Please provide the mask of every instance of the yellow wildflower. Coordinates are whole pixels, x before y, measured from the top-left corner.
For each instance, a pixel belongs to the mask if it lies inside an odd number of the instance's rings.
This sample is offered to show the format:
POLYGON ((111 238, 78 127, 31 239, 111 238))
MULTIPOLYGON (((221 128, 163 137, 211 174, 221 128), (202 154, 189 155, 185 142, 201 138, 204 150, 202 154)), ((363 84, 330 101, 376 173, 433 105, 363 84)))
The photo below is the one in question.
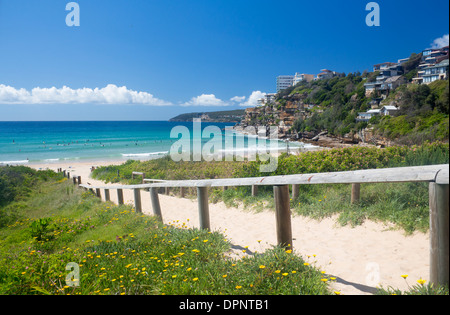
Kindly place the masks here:
POLYGON ((420 279, 416 281, 418 282, 416 283, 422 284, 420 285, 424 285, 426 282, 426 280, 420 279))

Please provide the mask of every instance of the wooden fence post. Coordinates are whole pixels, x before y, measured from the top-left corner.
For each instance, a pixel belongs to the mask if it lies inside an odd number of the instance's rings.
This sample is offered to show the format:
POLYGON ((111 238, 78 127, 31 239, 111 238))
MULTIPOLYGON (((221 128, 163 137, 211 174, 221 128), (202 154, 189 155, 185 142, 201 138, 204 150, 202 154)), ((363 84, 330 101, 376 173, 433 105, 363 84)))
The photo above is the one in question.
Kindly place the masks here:
POLYGON ((138 213, 142 213, 142 209, 141 198, 140 189, 134 189, 134 195, 135 211, 138 213))
POLYGON ((180 197, 183 198, 185 197, 185 193, 186 189, 185 187, 181 187, 180 190, 180 197))
POLYGON ((274 193, 276 213, 276 219, 277 237, 278 245, 285 247, 292 250, 292 234, 291 219, 290 202, 289 185, 283 185, 281 186, 274 186, 274 193))
POLYGON ((256 185, 252 185, 252 196, 254 196, 254 197, 258 195, 258 186, 256 185))
POLYGON ((429 186, 430 221, 430 283, 437 285, 449 285, 449 184, 437 184, 432 182, 429 186))
POLYGON ((81 176, 78 176, 78 185, 81 185, 82 183, 81 176))
POLYGON ((123 191, 122 189, 117 189, 118 201, 118 205, 122 205, 124 204, 123 191))
POLYGON ((104 191, 105 199, 106 202, 110 201, 110 191, 109 189, 105 189, 104 191))
POLYGON ((358 183, 354 184, 352 184, 351 200, 351 204, 355 204, 359 203, 360 199, 360 189, 361 185, 358 183))
POLYGON ((150 188, 150 194, 153 212, 155 216, 157 216, 160 220, 162 223, 163 221, 160 204, 159 200, 158 189, 159 188, 150 188))
POLYGON ((208 193, 208 188, 206 187, 197 187, 198 203, 199 210, 200 228, 210 230, 210 220, 209 214, 208 193))
POLYGON ((73 176, 73 184, 76 185, 77 183, 77 177, 75 176, 73 176))
POLYGON ((300 185, 296 184, 293 184, 292 187, 292 199, 294 200, 298 198, 299 196, 300 189, 300 185))

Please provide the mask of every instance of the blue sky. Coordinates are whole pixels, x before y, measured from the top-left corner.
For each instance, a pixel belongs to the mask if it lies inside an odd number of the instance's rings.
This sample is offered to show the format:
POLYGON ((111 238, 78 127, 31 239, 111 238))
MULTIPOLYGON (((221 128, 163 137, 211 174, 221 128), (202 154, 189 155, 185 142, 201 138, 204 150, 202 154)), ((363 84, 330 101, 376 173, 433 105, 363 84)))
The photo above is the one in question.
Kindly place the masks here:
POLYGON ((275 92, 277 75, 300 73, 316 74, 325 68, 340 72, 371 71, 373 64, 405 58, 411 54, 432 46, 434 41, 449 33, 449 2, 445 0, 384 0, 375 1, 380 5, 381 27, 368 27, 365 22, 367 0, 278 1, 268 0, 175 0, 168 1, 138 0, 74 0, 80 6, 80 26, 70 27, 66 26, 67 0, 0 0, 0 120, 166 120, 178 114, 188 112, 226 110, 251 106, 259 94, 275 92))

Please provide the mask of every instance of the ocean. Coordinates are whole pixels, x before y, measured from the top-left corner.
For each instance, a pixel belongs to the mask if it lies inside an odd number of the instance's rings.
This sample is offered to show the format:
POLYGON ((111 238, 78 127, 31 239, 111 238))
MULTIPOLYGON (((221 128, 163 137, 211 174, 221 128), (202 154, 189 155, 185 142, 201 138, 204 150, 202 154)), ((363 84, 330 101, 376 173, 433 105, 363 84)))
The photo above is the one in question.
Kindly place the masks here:
MULTIPOLYGON (((45 163, 56 163, 62 161, 92 161, 145 160, 159 158, 168 154, 175 143, 180 139, 181 135, 171 138, 171 132, 173 128, 181 126, 190 132, 191 139, 200 138, 203 146, 211 140, 210 136, 204 134, 202 138, 195 130, 192 122, 144 121, 78 121, 76 122, 0 122, 0 165, 13 164, 45 163)), ((236 135, 224 131, 235 125, 231 123, 207 123, 201 122, 201 130, 213 126, 221 130, 223 150, 231 150, 235 152, 256 150, 261 144, 269 146, 268 139, 249 136, 243 136, 245 141, 236 141, 236 135)), ((287 144, 282 141, 276 141, 278 149, 286 150, 287 144)), ((289 148, 303 147, 302 143, 289 143, 289 148)))

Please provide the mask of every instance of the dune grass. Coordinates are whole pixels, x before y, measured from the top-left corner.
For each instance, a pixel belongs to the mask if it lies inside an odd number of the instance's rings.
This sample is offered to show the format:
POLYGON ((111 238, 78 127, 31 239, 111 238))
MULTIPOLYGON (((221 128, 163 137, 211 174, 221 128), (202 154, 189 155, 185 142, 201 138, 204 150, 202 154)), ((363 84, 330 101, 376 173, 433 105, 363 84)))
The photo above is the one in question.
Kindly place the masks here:
POLYGON ((274 248, 263 253, 236 260, 229 258, 230 244, 222 234, 203 230, 189 229, 182 223, 164 225, 154 218, 137 213, 130 205, 117 206, 111 203, 104 203, 88 192, 83 192, 64 179, 39 182, 26 198, 12 202, 7 206, 16 212, 15 218, 0 228, 0 294, 105 295, 167 294, 212 295, 227 294, 252 295, 331 294, 329 284, 332 279, 304 262, 301 258, 282 248, 274 248), (79 279, 65 277, 75 269, 66 269, 71 262, 79 266, 79 279), (72 286, 74 280, 79 280, 79 286, 72 286))

